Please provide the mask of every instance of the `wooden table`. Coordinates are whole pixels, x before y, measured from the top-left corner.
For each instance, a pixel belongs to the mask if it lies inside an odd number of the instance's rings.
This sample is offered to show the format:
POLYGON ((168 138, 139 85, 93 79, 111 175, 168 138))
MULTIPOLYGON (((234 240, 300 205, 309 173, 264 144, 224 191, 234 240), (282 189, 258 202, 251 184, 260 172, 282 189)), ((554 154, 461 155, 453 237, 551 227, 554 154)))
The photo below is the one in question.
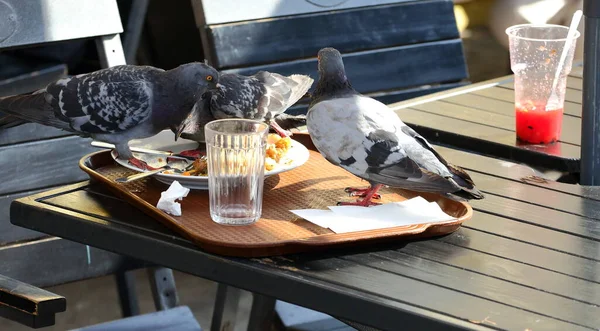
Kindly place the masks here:
POLYGON ((257 293, 266 298, 275 298, 383 330, 534 330, 581 330, 598 329, 600 322, 600 189, 544 181, 532 176, 532 170, 526 167, 440 146, 439 151, 450 161, 468 169, 479 188, 485 192, 487 199, 472 202, 474 217, 455 233, 434 239, 319 253, 255 259, 230 258, 208 254, 93 183, 85 182, 15 200, 11 209, 11 222, 17 225, 178 270, 257 293))
POLYGON ((521 143, 516 140, 513 80, 513 76, 507 76, 467 86, 444 91, 389 105, 407 123, 429 140, 492 156, 499 157, 549 169, 573 173, 579 173, 582 101, 582 64, 576 64, 568 78, 561 140, 557 143, 546 145, 536 145, 521 143))

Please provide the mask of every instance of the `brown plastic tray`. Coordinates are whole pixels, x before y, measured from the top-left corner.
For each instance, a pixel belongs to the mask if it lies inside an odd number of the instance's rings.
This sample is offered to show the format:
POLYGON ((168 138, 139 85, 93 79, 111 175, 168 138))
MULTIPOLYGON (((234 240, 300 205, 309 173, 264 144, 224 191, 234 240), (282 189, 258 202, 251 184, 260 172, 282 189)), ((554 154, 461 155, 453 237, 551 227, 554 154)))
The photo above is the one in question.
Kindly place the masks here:
MULTIPOLYGON (((333 247, 352 246, 377 242, 428 237, 447 234, 457 230, 464 221, 472 217, 472 209, 467 203, 457 202, 438 195, 428 194, 419 194, 429 201, 436 201, 445 212, 458 219, 440 223, 431 223, 338 234, 315 225, 288 211, 295 209, 325 209, 339 201, 354 199, 344 192, 344 187, 365 187, 367 183, 325 160, 315 148, 307 134, 294 134, 293 138, 306 146, 310 152, 310 158, 305 164, 293 170, 266 178, 265 183, 262 218, 253 225, 243 226, 224 226, 211 221, 209 210, 208 191, 192 190, 182 202, 182 217, 172 216, 156 208, 161 192, 167 189, 168 185, 159 182, 152 177, 125 184, 116 183, 113 179, 136 173, 119 165, 111 157, 109 151, 100 151, 87 155, 80 160, 80 167, 94 180, 100 182, 116 194, 149 215, 192 241, 204 250, 222 255, 246 257, 270 256, 311 251, 333 247)), ((381 202, 401 201, 414 197, 418 193, 399 189, 383 188, 381 202)))

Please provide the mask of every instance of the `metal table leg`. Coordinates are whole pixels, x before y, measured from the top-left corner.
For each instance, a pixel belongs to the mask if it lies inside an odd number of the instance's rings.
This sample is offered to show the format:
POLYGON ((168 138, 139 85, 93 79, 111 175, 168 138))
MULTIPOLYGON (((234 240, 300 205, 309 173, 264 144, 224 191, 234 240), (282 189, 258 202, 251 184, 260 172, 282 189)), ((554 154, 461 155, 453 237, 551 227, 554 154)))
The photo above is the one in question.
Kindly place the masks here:
POLYGON ((241 290, 237 288, 219 283, 215 302, 211 324, 211 331, 234 331, 241 290))
POLYGON ((584 0, 585 27, 584 50, 583 87, 581 145, 581 170, 580 183, 583 185, 600 185, 600 94, 598 90, 600 87, 600 53, 598 49, 600 45, 600 1, 596 0, 584 0))
POLYGON ((137 296, 135 289, 135 278, 132 272, 128 271, 121 271, 115 274, 117 288, 119 296, 119 300, 123 318, 138 315, 140 314, 139 307, 137 296))
POLYGON ((253 300, 250 317, 247 330, 250 331, 263 331, 270 330, 273 320, 275 313, 275 307, 276 299, 272 297, 266 296, 259 294, 253 293, 253 300))

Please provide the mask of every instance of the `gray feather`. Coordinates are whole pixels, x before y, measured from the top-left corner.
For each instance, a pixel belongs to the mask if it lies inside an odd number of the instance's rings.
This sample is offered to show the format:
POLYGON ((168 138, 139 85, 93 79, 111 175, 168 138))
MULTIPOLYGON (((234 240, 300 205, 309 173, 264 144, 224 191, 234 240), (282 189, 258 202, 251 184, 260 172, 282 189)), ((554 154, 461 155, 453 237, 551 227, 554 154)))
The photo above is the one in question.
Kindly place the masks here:
MULTIPOLYGON (((119 153, 126 157, 132 157, 127 144, 129 140, 150 137, 172 126, 180 124, 191 111, 198 98, 210 87, 215 89, 219 75, 215 69, 202 63, 197 62, 183 65, 168 71, 148 66, 117 66, 89 73, 61 79, 34 93, 0 98, 0 111, 22 121, 33 122, 54 127, 115 144, 119 153)), ((4 118, 0 124, 7 127, 16 123, 12 118, 4 118)))
POLYGON ((320 77, 310 103, 307 118, 307 127, 315 145, 327 159, 349 171, 355 175, 368 181, 373 185, 380 184, 417 191, 443 194, 453 198, 482 199, 483 195, 476 189, 472 180, 465 171, 448 163, 425 139, 403 123, 392 111, 383 104, 371 98, 362 95, 353 89, 346 75, 341 53, 333 48, 323 48, 318 55, 318 68, 320 77))

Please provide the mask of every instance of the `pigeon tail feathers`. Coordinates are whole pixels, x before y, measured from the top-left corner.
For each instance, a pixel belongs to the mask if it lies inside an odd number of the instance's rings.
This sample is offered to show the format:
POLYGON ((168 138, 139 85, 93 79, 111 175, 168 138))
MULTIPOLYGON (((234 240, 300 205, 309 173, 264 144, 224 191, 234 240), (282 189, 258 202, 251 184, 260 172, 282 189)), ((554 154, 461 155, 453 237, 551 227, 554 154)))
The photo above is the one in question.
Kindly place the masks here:
POLYGON ((455 166, 451 164, 447 164, 447 167, 453 175, 452 179, 461 189, 460 191, 452 193, 457 196, 458 196, 467 200, 472 200, 470 199, 479 200, 484 199, 484 195, 475 187, 474 183, 470 177, 462 168, 455 166))
POLYGON ((0 111, 11 116, 14 120, 7 119, 0 121, 4 128, 18 125, 17 120, 32 122, 68 131, 73 131, 69 123, 57 118, 53 109, 47 102, 45 93, 34 93, 34 94, 10 96, 0 98, 0 111))
POLYGON ((0 115, 0 130, 14 127, 28 123, 30 122, 10 115, 6 115, 2 114, 4 115, 0 115))

